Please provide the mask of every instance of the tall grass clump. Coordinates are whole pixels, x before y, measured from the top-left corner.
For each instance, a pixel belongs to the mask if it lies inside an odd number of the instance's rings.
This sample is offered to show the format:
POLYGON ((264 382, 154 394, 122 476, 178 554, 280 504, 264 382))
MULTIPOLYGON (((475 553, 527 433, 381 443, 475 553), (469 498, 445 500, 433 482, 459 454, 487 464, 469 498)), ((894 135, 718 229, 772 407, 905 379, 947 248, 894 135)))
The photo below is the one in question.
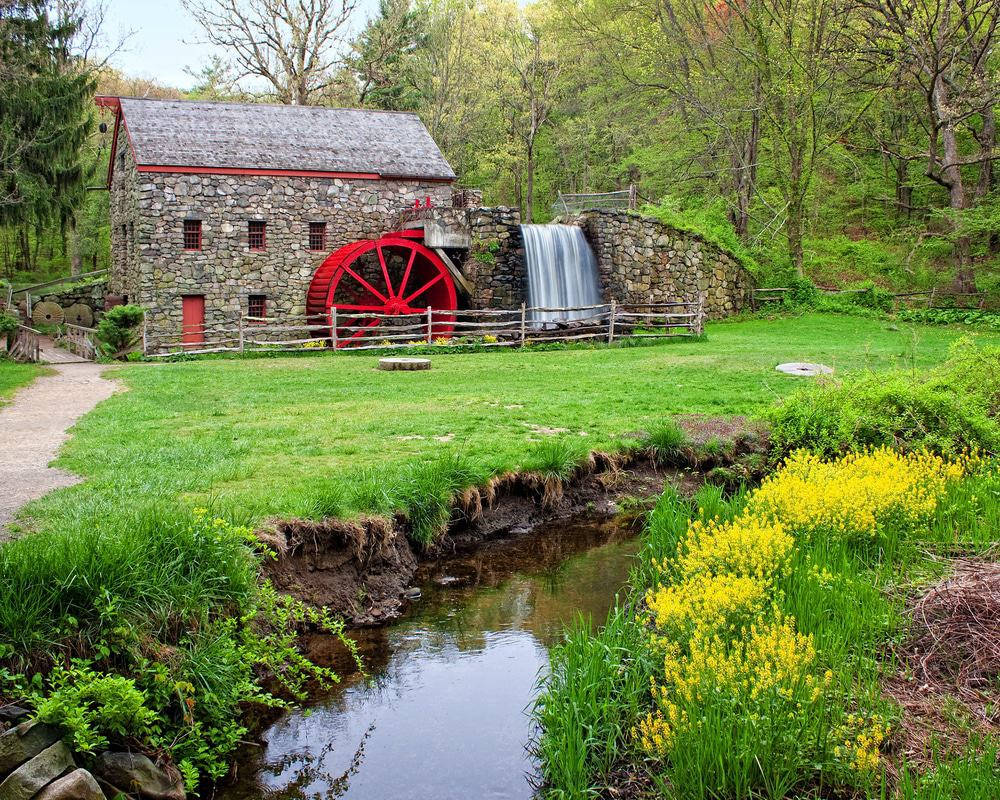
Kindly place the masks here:
POLYGON ((648 447, 653 459, 657 464, 668 465, 677 463, 680 458, 682 450, 687 440, 685 434, 673 420, 665 420, 649 432, 647 437, 648 447))
POLYGON ((422 547, 429 547, 446 532, 456 495, 466 488, 484 483, 491 476, 488 470, 475 464, 460 454, 450 454, 434 460, 414 464, 405 470, 389 492, 388 503, 395 510, 401 511, 410 525, 409 538, 422 547))

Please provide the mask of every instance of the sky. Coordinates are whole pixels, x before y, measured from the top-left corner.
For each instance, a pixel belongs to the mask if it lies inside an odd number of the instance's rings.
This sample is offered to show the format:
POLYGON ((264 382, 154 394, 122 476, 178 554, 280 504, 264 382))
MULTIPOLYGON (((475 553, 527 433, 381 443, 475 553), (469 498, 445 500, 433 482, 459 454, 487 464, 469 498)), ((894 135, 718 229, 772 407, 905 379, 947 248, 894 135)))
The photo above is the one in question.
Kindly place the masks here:
MULTIPOLYGON (((125 33, 133 32, 123 49, 112 57, 111 64, 128 76, 148 78, 162 84, 184 89, 190 88, 194 82, 191 76, 185 73, 185 66, 196 70, 207 62, 214 48, 203 41, 203 34, 199 26, 182 7, 180 0, 109 0, 105 22, 105 37, 110 41, 118 41, 125 33)), ((368 9, 375 6, 374 0, 361 0, 355 13, 354 27, 358 26, 368 15, 368 9)))

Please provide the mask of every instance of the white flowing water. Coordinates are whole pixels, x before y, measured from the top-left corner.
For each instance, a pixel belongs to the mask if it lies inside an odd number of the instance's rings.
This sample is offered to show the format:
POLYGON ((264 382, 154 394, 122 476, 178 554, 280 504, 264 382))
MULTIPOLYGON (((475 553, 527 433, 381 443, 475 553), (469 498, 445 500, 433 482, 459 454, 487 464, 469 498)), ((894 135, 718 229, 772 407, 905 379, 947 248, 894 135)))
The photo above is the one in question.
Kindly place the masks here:
MULTIPOLYGON (((580 228, 572 225, 546 224, 542 225, 522 225, 520 228, 524 245, 527 276, 527 302, 530 307, 555 308, 569 308, 585 306, 601 306, 602 300, 596 260, 580 228)), ((576 311, 532 312, 530 319, 538 323, 575 320, 598 315, 603 309, 597 308, 576 311)))

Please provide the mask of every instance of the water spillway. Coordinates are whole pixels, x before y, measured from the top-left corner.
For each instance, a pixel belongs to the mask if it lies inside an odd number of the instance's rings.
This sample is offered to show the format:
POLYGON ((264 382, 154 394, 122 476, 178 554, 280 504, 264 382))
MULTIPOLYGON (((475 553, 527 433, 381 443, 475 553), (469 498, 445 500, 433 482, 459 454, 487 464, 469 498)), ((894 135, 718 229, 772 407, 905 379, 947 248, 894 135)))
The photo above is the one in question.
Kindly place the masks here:
MULTIPOLYGON (((551 224, 520 226, 524 246, 527 278, 527 302, 530 307, 562 309, 601 305, 602 301, 596 260, 579 226, 551 224)), ((532 312, 530 319, 536 323, 576 320, 594 316, 600 309, 532 312)))

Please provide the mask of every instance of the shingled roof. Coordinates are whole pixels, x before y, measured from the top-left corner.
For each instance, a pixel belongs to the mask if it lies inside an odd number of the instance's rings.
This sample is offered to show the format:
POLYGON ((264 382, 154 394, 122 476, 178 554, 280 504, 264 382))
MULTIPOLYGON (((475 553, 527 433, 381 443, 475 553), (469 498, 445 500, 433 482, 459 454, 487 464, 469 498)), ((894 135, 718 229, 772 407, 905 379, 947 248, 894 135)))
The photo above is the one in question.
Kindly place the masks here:
POLYGON ((122 98, 120 104, 139 166, 265 170, 372 173, 385 177, 403 177, 448 180, 457 177, 416 114, 353 109, 122 98))

